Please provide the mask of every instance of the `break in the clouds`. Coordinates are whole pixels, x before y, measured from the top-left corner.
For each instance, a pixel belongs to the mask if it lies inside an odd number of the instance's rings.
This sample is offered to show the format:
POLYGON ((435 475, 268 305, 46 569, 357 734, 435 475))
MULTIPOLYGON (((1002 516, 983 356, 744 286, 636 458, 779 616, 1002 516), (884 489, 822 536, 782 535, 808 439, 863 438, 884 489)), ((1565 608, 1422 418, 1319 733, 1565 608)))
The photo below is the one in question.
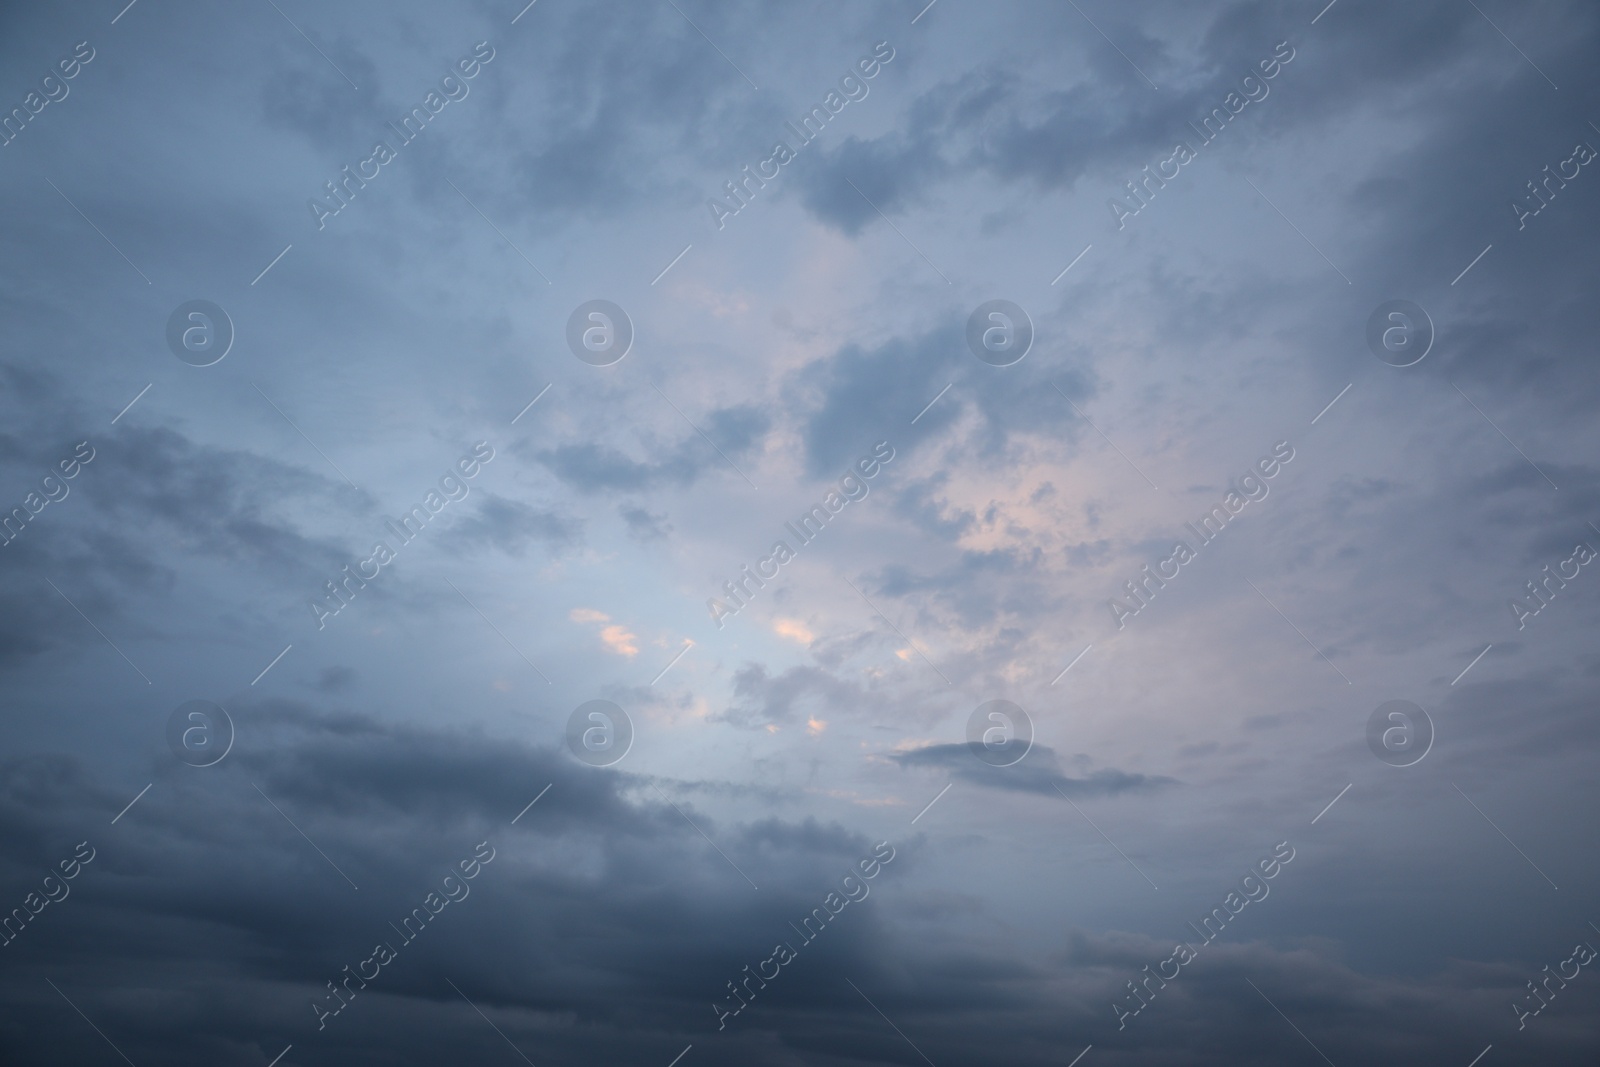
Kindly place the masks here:
POLYGON ((0 332, 0 1057, 9 1063, 337 1064, 970 1064, 1591 1063, 1600 1004, 1593 826, 1600 524, 1594 365, 1600 14, 1582 2, 1003 3, 909 0, 782 7, 690 0, 617 8, 569 0, 462 5, 118 1, 0 13, 0 180, 8 203, 0 332))

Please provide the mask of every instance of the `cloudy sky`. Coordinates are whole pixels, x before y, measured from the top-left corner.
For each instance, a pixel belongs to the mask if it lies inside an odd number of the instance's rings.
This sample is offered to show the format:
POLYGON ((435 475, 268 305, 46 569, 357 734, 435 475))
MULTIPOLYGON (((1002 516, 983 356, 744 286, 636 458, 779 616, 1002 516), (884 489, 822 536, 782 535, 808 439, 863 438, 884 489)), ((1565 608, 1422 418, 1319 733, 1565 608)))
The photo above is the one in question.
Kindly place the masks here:
POLYGON ((0 1050, 8 1063, 227 1065, 1180 1065, 1593 1063, 1600 1006, 1597 809, 1600 480, 1596 360, 1600 9, 1581 3, 883 1, 779 6, 687 0, 315 4, 300 0, 6 5, 0 42, 5 329, 0 342, 0 915, 0 1050))

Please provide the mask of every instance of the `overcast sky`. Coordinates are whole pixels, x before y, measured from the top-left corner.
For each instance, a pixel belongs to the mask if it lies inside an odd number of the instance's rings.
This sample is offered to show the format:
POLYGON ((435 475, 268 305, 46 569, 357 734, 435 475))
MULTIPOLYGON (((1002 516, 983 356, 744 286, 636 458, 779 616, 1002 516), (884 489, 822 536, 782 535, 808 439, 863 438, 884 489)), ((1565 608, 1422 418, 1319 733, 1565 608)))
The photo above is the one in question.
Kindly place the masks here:
POLYGON ((11 1063, 222 1065, 984 1065, 1591 1064, 1600 1048, 1596 831, 1600 616, 1599 311, 1600 9, 1579 2, 1156 2, 582 3, 102 0, 8 6, 0 19, 0 183, 5 205, 0 347, 0 1057, 11 1063))

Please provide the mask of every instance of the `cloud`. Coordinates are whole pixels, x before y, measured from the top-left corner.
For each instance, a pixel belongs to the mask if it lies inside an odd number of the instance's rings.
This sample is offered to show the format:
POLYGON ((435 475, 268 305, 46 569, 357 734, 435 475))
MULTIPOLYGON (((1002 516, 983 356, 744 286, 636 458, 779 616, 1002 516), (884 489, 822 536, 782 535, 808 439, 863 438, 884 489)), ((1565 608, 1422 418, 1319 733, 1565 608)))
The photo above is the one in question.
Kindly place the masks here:
POLYGON ((751 663, 739 668, 734 677, 732 702, 714 718, 748 728, 777 728, 806 721, 813 716, 803 708, 808 706, 861 707, 866 704, 867 693, 859 684, 840 678, 824 668, 803 665, 789 668, 774 676, 761 663, 751 663))
POLYGON ((357 675, 353 669, 343 666, 331 666, 323 669, 319 674, 315 687, 318 691, 329 694, 347 692, 353 688, 357 675))
MULTIPOLYGON (((658 1032, 700 1041, 717 1030, 704 1004, 727 993, 723 984, 820 901, 830 881, 872 850, 868 838, 816 821, 761 820, 733 827, 679 802, 766 890, 758 897, 677 811, 628 776, 581 766, 553 751, 458 733, 386 725, 359 714, 329 714, 295 702, 242 700, 232 708, 240 723, 257 724, 268 747, 237 750, 204 776, 161 757, 152 790, 112 828, 106 822, 125 802, 69 758, 10 759, 0 777, 0 826, 14 845, 0 865, 8 884, 29 884, 87 834, 99 855, 79 874, 70 897, 41 914, 10 946, 2 987, 8 1000, 56 972, 59 982, 136 1063, 172 1044, 179 1065, 240 1057, 267 1030, 306 1057, 346 1054, 419 1016, 473 1048, 482 1043, 481 1018, 451 1009, 446 974, 511 1034, 551 1057, 596 1047, 562 1020, 576 1010, 610 1033, 600 1044, 642 1048, 645 1038, 617 1025, 641 1010, 658 1032), (423 937, 320 1031, 310 1005, 344 966, 370 954, 373 941, 396 941, 392 926, 484 839, 496 850, 465 898, 439 914, 423 937), (114 991, 147 967, 151 952, 184 965, 147 971, 142 1005, 125 1002, 114 991), (664 922, 685 935, 642 946, 636 931, 664 922), (213 985, 203 1028, 183 1001, 213 985), (95 959, 95 975, 60 976, 59 969, 95 959), (512 827, 511 820, 546 784, 550 791, 512 827), (172 1009, 146 1014, 152 1001, 172 1009)), ((43 1032, 0 1018, 14 1054, 31 1061, 44 1042, 76 1056, 94 1034, 43 1032)), ((870 911, 849 917, 858 937, 869 936, 879 917, 870 911)), ((806 1004, 809 979, 794 981, 793 1011, 806 1004)), ((828 951, 857 952, 843 936, 828 951)))
POLYGON ((480 548, 493 548, 512 556, 523 556, 530 545, 537 543, 552 551, 573 546, 578 542, 582 528, 582 521, 554 510, 538 508, 487 492, 477 510, 466 518, 458 519, 450 530, 447 539, 457 545, 480 548))
POLYGON ((967 457, 1006 458, 1013 438, 1044 426, 1060 434, 1065 401, 1048 383, 1052 381, 1080 402, 1092 392, 1090 372, 1078 367, 1046 371, 1044 359, 1026 358, 1008 378, 978 375, 983 366, 967 350, 961 323, 949 319, 912 337, 894 336, 870 347, 850 342, 796 371, 788 387, 802 416, 808 474, 819 477, 835 476, 876 440, 887 438, 897 449, 951 425, 963 411, 971 411, 978 420, 960 449, 967 457), (948 385, 952 390, 916 428, 892 433, 879 428, 906 424, 948 385))
POLYGON ((915 143, 907 143, 903 137, 887 137, 868 142, 853 136, 845 138, 836 148, 819 150, 801 173, 801 201, 813 215, 855 238, 865 226, 879 219, 878 210, 894 215, 904 208, 909 193, 941 175, 948 168, 937 152, 932 132, 925 129, 915 143))
POLYGON ((810 645, 815 639, 815 635, 802 621, 791 619, 780 618, 773 621, 773 631, 780 636, 797 642, 803 645, 810 645))
MULTIPOLYGON (((602 625, 599 635, 602 645, 615 654, 630 658, 638 654, 637 637, 624 626, 619 624, 602 625)), ((593 609, 579 608, 571 611, 568 616, 575 622, 590 624, 610 624, 611 616, 593 609)))
POLYGON ((1175 779, 1121 771, 1113 768, 1097 770, 1077 779, 1062 774, 1055 751, 1038 743, 1031 746, 1022 761, 1007 767, 994 767, 978 759, 967 743, 951 744, 927 744, 889 756, 903 767, 937 769, 974 784, 996 789, 1080 798, 1148 792, 1177 784, 1175 779))
POLYGON ((638 654, 637 637, 621 625, 611 625, 603 628, 601 632, 602 643, 612 652, 631 658, 638 654))
POLYGON ((671 524, 665 521, 667 516, 654 514, 642 507, 619 506, 618 512, 627 524, 629 535, 641 541, 647 542, 667 539, 672 530, 671 524))
POLYGON ((669 487, 686 487, 694 482, 709 468, 726 469, 726 462, 716 449, 735 459, 751 451, 770 426, 770 418, 752 405, 711 410, 702 424, 706 439, 694 432, 671 445, 652 449, 658 460, 636 460, 612 446, 589 443, 565 444, 535 452, 534 457, 567 485, 581 493, 618 492, 637 492, 669 487))
POLYGON ((1600 610, 1588 567, 1520 630, 1506 603, 1600 524, 1594 163, 1542 187, 1537 216, 1512 206, 1594 132, 1600 14, 1591 4, 1352 0, 950 5, 795 7, 679 0, 620 19, 604 4, 441 7, 358 2, 246 10, 139 3, 99 30, 54 5, 10 5, 0 56, 22 75, 5 111, 85 35, 99 54, 12 142, 0 367, 0 515, 85 438, 98 456, 1 554, 0 911, 14 926, 45 871, 87 839, 98 857, 0 953, 0 1048, 8 1062, 176 1064, 359 1063, 638 1063, 704 1065, 1066 1064, 1227 1065, 1393 1063, 1593 1063, 1592 979, 1579 976, 1521 1030, 1511 1005, 1593 931, 1559 901, 1591 884, 1600 610), (766 624, 716 630, 700 607, 730 571, 880 439, 898 450, 858 515, 769 584, 766 624), (1287 437, 1301 458, 1124 633, 1104 604, 1267 445, 1287 437), (319 632, 304 605, 476 440, 497 457, 338 623, 319 632), (896 61, 722 231, 704 206, 857 56, 884 39, 896 61), (478 40, 498 54, 460 101, 320 231, 305 206, 478 40), (1125 1029, 1111 1008, 1272 842, 1290 837, 1301 857, 1125 1029), (899 852, 860 901, 723 1030, 712 1009, 881 840, 899 852), (1283 40, 1296 59, 1122 230, 1106 207, 1283 40), (481 841, 496 860, 325 1028, 310 1007, 481 841), (1035 712, 1041 743, 1013 768, 988 768, 958 742, 973 704, 1004 694, 1035 712), (1378 765, 1365 739, 1369 715, 1391 697, 1425 704, 1438 735, 1427 761, 1403 770, 1378 765), (1438 331, 1426 361, 1395 369, 1366 351, 1367 316, 1394 297, 1421 302, 1438 331), (597 369, 566 351, 567 316, 596 296, 624 304, 637 330, 628 359, 597 369), (188 768, 167 748, 167 718, 189 698, 227 706, 238 742, 217 767, 188 768), (167 316, 196 296, 225 305, 237 339, 221 364, 194 368, 167 350, 167 316), (598 695, 627 709, 637 734, 624 762, 586 767, 566 747, 567 717, 598 695), (1004 297, 1028 308, 1035 346, 1011 368, 977 361, 963 336, 974 307, 1004 297))

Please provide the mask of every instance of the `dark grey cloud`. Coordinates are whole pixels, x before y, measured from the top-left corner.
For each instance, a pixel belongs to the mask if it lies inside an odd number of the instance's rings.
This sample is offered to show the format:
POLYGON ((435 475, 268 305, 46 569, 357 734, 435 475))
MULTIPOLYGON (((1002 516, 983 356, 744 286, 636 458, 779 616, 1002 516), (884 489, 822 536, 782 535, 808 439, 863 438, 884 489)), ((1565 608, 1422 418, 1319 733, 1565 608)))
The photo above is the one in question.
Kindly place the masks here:
POLYGON ((980 761, 966 743, 928 745, 893 754, 892 758, 903 767, 944 770, 964 781, 990 788, 1068 797, 1113 796, 1126 792, 1148 791, 1175 784, 1174 779, 1126 772, 1111 768, 1101 768, 1076 779, 1064 774, 1055 750, 1041 744, 1031 745, 1021 762, 1008 767, 996 767, 980 761))
MULTIPOLYGON (((99 1041, 67 1006, 31 991, 50 975, 134 1059, 186 1034, 176 1062, 241 1061, 292 1042, 305 1062, 331 1062, 384 1035, 409 1034, 401 1062, 421 1062, 444 1043, 507 1054, 500 1039, 460 1003, 446 976, 522 1048, 555 1062, 644 1050, 671 1039, 703 1045, 711 1063, 809 1053, 829 1062, 902 1062, 905 1053, 838 974, 845 973, 920 1044, 956 1064, 984 1061, 976 1019, 987 1016, 1024 1063, 1049 1063, 1074 1042, 1153 1062, 1183 1062, 1198 1031, 1213 1048, 1247 1048, 1244 1063, 1305 1054, 1302 1042, 1249 986, 1252 981, 1329 1056, 1379 1052, 1448 1063, 1472 1018, 1504 1018, 1480 1032, 1568 1063, 1584 1049, 1576 989, 1522 1036, 1502 1004, 1520 988, 1519 966, 1455 961, 1425 976, 1365 977, 1320 938, 1268 943, 1272 911, 1308 885, 1293 864, 1212 944, 1202 944, 1181 919, 1201 916, 1229 887, 1178 905, 1168 938, 1067 928, 1047 935, 1050 957, 1024 963, 974 935, 925 940, 920 930, 947 921, 953 903, 907 892, 924 841, 901 841, 864 902, 848 908, 720 1034, 708 1004, 775 940, 799 941, 787 924, 807 914, 872 842, 816 821, 757 820, 737 830, 694 816, 767 885, 758 897, 672 809, 614 772, 595 772, 548 751, 322 713, 280 700, 238 710, 274 734, 275 746, 210 774, 160 772, 149 796, 114 829, 104 823, 120 801, 65 758, 12 761, 0 799, 0 823, 12 842, 5 881, 19 892, 84 835, 96 848, 65 900, 49 906, 9 947, 8 1003, 28 1006, 30 1025, 9 1007, 0 1018, 15 1053, 30 1058, 41 1043, 91 1051, 99 1041), (326 980, 369 953, 368 940, 395 940, 382 917, 404 915, 477 840, 491 841, 495 857, 456 900, 320 1033, 308 1005, 326 980), (1198 945, 1197 958, 1120 1031, 1112 1004, 1181 938, 1198 945), (117 997, 115 983, 159 950, 170 962, 142 980, 156 1013, 117 997), (262 796, 264 792, 363 887, 353 891, 262 796), (102 978, 66 977, 61 968, 96 959, 102 978), (512 828, 510 818, 544 782, 551 790, 512 828), (288 892, 262 883, 267 870, 288 875, 288 892), (388 838, 409 843, 400 853, 378 847, 388 838)), ((1148 787, 1093 776, 1070 784, 1079 797, 1148 787)))
POLYGON ((488 492, 471 516, 455 524, 448 538, 456 543, 474 547, 491 547, 513 556, 522 555, 530 544, 541 544, 550 549, 560 549, 571 545, 577 540, 581 530, 581 522, 557 511, 539 508, 488 492))
POLYGON ((669 536, 672 528, 665 515, 657 515, 642 507, 623 505, 617 510, 626 523, 630 534, 643 541, 652 541, 661 540, 669 536))
MULTIPOLYGON (((122 801, 65 757, 13 760, 7 765, 0 821, 10 842, 5 880, 17 896, 81 836, 97 851, 64 900, 43 913, 9 946, 8 1002, 45 1007, 30 991, 62 963, 97 956, 105 969, 103 982, 64 981, 130 1056, 152 1052, 197 1027, 179 1061, 197 1063, 229 1044, 252 1045, 266 1032, 298 1045, 306 1062, 329 1062, 386 1032, 404 1011, 426 1013, 471 1047, 490 1043, 449 1006, 455 996, 442 973, 487 1010, 511 1014, 549 1059, 593 1054, 596 1045, 558 1020, 576 1016, 602 1028, 642 1011, 649 1030, 707 1040, 716 1020, 706 1007, 746 962, 770 955, 772 940, 797 940, 785 920, 802 918, 873 846, 865 837, 812 819, 793 824, 770 818, 728 828, 683 802, 695 821, 767 887, 759 897, 677 811, 624 774, 594 770, 547 749, 507 745, 466 735, 388 726, 359 715, 322 713, 289 701, 233 704, 241 729, 266 732, 272 747, 244 746, 207 775, 160 758, 151 793, 113 829, 106 824, 122 801), (398 944, 400 959, 319 1033, 310 1003, 345 964, 370 955, 370 941, 399 942, 386 921, 402 919, 480 840, 490 841, 496 857, 414 945, 398 944), (149 1015, 114 1001, 113 984, 156 950, 180 955, 184 964, 146 982, 151 997, 173 1009, 149 1015), (180 1003, 202 982, 222 983, 232 993, 206 998, 205 1023, 180 1003), (647 949, 639 938, 662 928, 680 932, 647 949), (262 880, 270 870, 289 880, 280 888, 262 880), (511 822, 535 794, 538 805, 511 822)), ((8 1008, 2 1024, 19 1055, 80 1036, 51 1010, 49 1030, 28 1026, 8 1008)), ((780 986, 794 1012, 815 995, 804 977, 780 986)), ((834 933, 826 951, 865 960, 866 946, 834 933)), ((861 938, 880 922, 874 909, 847 916, 861 938)), ((649 1047, 642 1033, 613 1048, 649 1047)))
POLYGON ((201 446, 170 429, 128 429, 108 436, 89 473, 102 475, 89 499, 112 527, 162 523, 181 549, 301 574, 307 565, 331 561, 331 545, 314 543, 296 531, 280 510, 293 495, 316 493, 347 500, 348 487, 292 466, 252 454, 201 446))
POLYGON ((670 445, 650 450, 658 458, 635 459, 612 445, 589 442, 562 445, 536 452, 535 458, 567 485, 581 493, 642 490, 689 486, 710 468, 726 469, 727 462, 718 450, 734 460, 755 448, 770 425, 769 417, 754 405, 742 405, 710 411, 701 428, 707 437, 692 433, 670 445))
POLYGON ((794 405, 806 412, 805 437, 808 472, 818 477, 837 473, 878 440, 888 439, 898 450, 904 440, 908 447, 952 424, 963 408, 976 410, 982 421, 974 446, 985 459, 1004 455, 1012 434, 1045 426, 1061 427, 1071 409, 1050 382, 1079 401, 1092 392, 1092 379, 1077 367, 1058 367, 1044 352, 1017 365, 1022 375, 1004 380, 982 372, 994 370, 978 362, 967 349, 961 323, 947 322, 914 338, 893 338, 869 350, 851 343, 805 367, 789 385, 794 405), (952 398, 913 428, 906 425, 955 378, 952 398), (891 433, 888 427, 908 427, 891 433))
POLYGON ((933 131, 929 130, 915 143, 904 143, 902 139, 863 141, 853 136, 845 138, 835 149, 820 148, 803 173, 801 200, 810 212, 853 238, 879 217, 878 212, 899 213, 905 210, 907 197, 939 177, 946 167, 938 154, 933 131))
POLYGON ((325 693, 335 693, 346 692, 353 688, 358 674, 352 668, 341 666, 333 666, 324 669, 319 673, 315 686, 318 691, 325 693))

